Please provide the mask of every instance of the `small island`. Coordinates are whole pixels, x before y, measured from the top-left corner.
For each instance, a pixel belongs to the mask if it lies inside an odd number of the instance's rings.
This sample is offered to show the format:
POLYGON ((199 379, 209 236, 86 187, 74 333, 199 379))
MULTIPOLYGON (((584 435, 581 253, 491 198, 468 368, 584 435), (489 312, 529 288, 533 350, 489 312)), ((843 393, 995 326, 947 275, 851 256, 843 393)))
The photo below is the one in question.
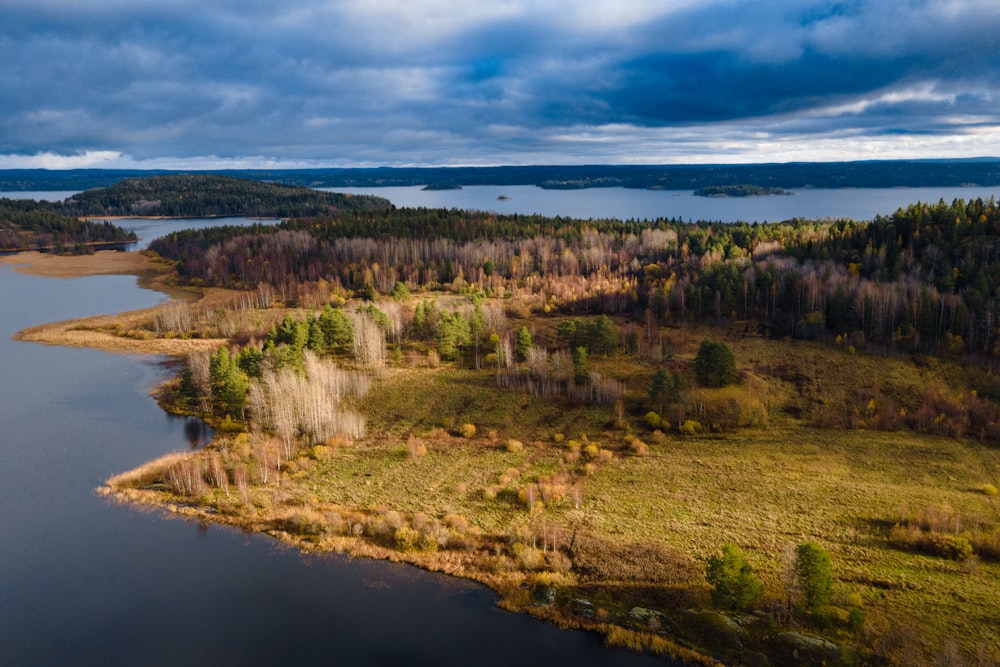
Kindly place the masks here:
POLYGON ((420 189, 423 191, 440 191, 461 190, 463 186, 451 183, 430 183, 425 185, 420 189))
POLYGON ((713 185, 700 188, 694 191, 694 196, 711 197, 753 197, 766 196, 789 195, 790 193, 782 188, 778 187, 770 187, 748 184, 732 184, 728 185, 713 185))

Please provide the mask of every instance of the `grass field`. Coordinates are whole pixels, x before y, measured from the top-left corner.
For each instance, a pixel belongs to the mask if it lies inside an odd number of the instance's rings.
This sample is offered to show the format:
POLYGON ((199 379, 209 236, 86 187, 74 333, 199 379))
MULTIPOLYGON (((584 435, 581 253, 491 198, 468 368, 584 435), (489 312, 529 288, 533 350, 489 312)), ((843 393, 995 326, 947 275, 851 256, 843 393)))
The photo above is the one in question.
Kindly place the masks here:
MULTIPOLYGON (((253 487, 244 503, 218 488, 206 488, 191 506, 216 506, 216 518, 285 536, 299 530, 311 545, 401 559, 486 581, 502 592, 511 608, 528 608, 542 616, 654 630, 693 648, 713 645, 678 629, 684 608, 709 606, 704 562, 727 542, 740 545, 766 586, 760 621, 766 628, 793 627, 859 647, 862 661, 929 665, 953 655, 990 665, 1000 653, 1000 563, 984 559, 953 560, 896 548, 889 540, 894 525, 931 512, 961 518, 953 532, 987 534, 1000 526, 1000 506, 989 485, 1000 486, 1000 449, 969 439, 874 428, 884 417, 918 411, 928 387, 940 387, 958 403, 971 395, 980 372, 945 360, 868 355, 829 345, 732 336, 726 331, 696 328, 664 331, 666 360, 655 363, 621 355, 590 359, 593 369, 626 383, 622 408, 578 405, 562 398, 544 400, 498 388, 493 372, 446 364, 436 368, 412 361, 422 359, 420 346, 407 348, 401 364, 381 371, 360 408, 369 423, 365 438, 309 451, 284 465, 280 483, 253 487), (784 617, 789 550, 806 541, 818 543, 831 554, 838 601, 860 602, 867 622, 860 634, 784 617), (665 407, 660 432, 645 422, 653 373, 661 367, 688 374, 698 345, 706 335, 725 340, 735 352, 742 382, 718 391, 691 387, 681 404, 665 407), (465 552, 405 553, 423 530, 458 533, 465 552), (523 583, 556 588, 555 612, 526 594, 523 583), (638 624, 628 614, 634 605, 663 612, 663 626, 638 624), (577 618, 573 600, 587 599, 597 612, 577 618), (348 546, 351 534, 373 540, 373 547, 348 546), (685 419, 701 424, 690 436, 677 431, 685 419), (753 428, 735 427, 754 405, 753 428), (571 564, 551 555, 553 548, 574 557, 571 564)), ((232 457, 249 456, 250 444, 222 436, 214 449, 232 457)), ((536 340, 551 336, 557 317, 536 322, 536 340)), ((149 475, 130 483, 149 486, 149 475)))

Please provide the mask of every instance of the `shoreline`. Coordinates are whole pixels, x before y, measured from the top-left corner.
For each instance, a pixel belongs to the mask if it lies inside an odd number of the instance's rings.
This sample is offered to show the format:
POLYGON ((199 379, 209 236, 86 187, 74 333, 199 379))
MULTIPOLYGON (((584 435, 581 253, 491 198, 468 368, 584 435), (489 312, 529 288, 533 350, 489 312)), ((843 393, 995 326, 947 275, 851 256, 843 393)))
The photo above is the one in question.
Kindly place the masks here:
MULTIPOLYGON (((217 523, 269 536, 305 553, 339 553, 354 557, 360 557, 409 564, 425 570, 459 577, 485 585, 498 596, 497 604, 506 610, 527 613, 534 617, 556 623, 562 627, 598 632, 604 636, 610 645, 625 646, 642 649, 650 653, 663 653, 673 655, 689 663, 702 664, 719 664, 707 656, 709 648, 703 649, 705 653, 698 653, 696 646, 711 647, 712 652, 720 656, 731 657, 724 646, 713 640, 711 635, 700 636, 692 634, 688 612, 692 611, 698 614, 714 614, 713 618, 745 623, 747 616, 735 617, 725 612, 720 613, 711 608, 696 595, 690 598, 693 602, 681 601, 675 605, 669 594, 657 593, 664 596, 647 600, 638 595, 630 596, 624 588, 629 585, 642 587, 642 579, 637 585, 633 579, 613 577, 609 578, 604 574, 593 574, 599 570, 575 569, 564 571, 552 567, 551 571, 538 569, 518 569, 520 561, 513 541, 515 537, 533 550, 538 551, 531 542, 532 537, 524 538, 515 536, 502 521, 493 521, 489 518, 476 522, 474 514, 468 514, 476 528, 465 538, 470 547, 463 546, 455 547, 449 541, 447 546, 433 552, 413 551, 412 546, 401 546, 396 542, 378 529, 377 522, 384 521, 387 514, 403 515, 403 526, 408 528, 408 523, 417 524, 409 513, 421 508, 430 515, 433 522, 439 520, 446 525, 447 518, 446 513, 457 513, 460 519, 465 512, 462 503, 468 502, 473 503, 481 501, 480 494, 485 494, 494 482, 490 477, 493 473, 484 473, 485 482, 479 480, 471 481, 467 471, 473 469, 468 465, 464 473, 457 462, 468 450, 472 455, 477 453, 474 449, 478 446, 478 453, 484 453, 483 460, 488 459, 497 464, 497 471, 524 460, 525 469, 528 464, 526 459, 506 453, 502 453, 504 440, 508 435, 504 432, 511 422, 504 421, 505 426, 499 428, 503 435, 499 439, 487 432, 478 419, 473 418, 468 421, 480 425, 482 432, 474 442, 479 444, 466 444, 473 441, 460 439, 455 430, 446 425, 447 431, 451 431, 450 435, 443 428, 432 429, 440 432, 442 436, 432 436, 427 432, 411 427, 418 438, 426 438, 432 456, 399 465, 403 461, 410 461, 405 451, 406 427, 397 432, 383 422, 381 433, 372 433, 372 438, 365 447, 343 446, 338 444, 320 445, 318 453, 307 451, 290 461, 291 465, 287 468, 281 468, 280 475, 282 479, 280 486, 269 486, 266 480, 263 486, 251 486, 249 502, 245 497, 241 506, 237 501, 238 493, 234 491, 232 499, 230 495, 237 482, 234 474, 224 492, 222 486, 214 487, 210 481, 206 495, 202 492, 186 495, 172 490, 167 473, 170 464, 161 464, 155 475, 147 478, 133 478, 131 483, 115 484, 115 478, 137 473, 139 469, 110 478, 96 491, 110 501, 137 506, 153 507, 163 510, 169 515, 193 521, 217 523), (329 473, 322 483, 328 486, 313 486, 309 490, 309 483, 296 486, 299 476, 293 473, 297 471, 304 471, 334 460, 338 461, 337 465, 330 464, 330 468, 344 471, 335 479, 329 473), (646 607, 652 607, 655 614, 662 614, 658 609, 668 613, 655 617, 657 632, 644 632, 644 627, 631 618, 630 607, 635 604, 641 605, 640 612, 650 612, 646 607), (440 496, 443 500, 413 504, 411 496, 418 495, 427 483, 426 493, 436 493, 442 489, 451 492, 451 482, 456 484, 457 496, 440 496), (413 475, 404 475, 379 477, 382 467, 397 466, 399 470, 412 471, 413 475), (313 529, 311 522, 322 519, 329 514, 337 515, 336 520, 328 519, 327 527, 313 529), (436 457, 443 461, 446 455, 452 460, 443 463, 441 467, 420 467, 436 457), (380 479, 390 479, 394 482, 409 482, 398 487, 391 485, 382 488, 380 479), (419 476, 432 471, 431 482, 427 482, 419 476), (583 616, 584 607, 579 604, 580 600, 593 606, 585 607, 589 616, 583 616), (603 608, 610 609, 614 624, 607 623, 609 616, 603 608), (356 526, 362 527, 364 531, 349 530, 356 526), (454 472, 465 476, 447 477, 454 472), (648 643, 655 641, 662 642, 653 647, 648 643), (409 493, 412 489, 417 489, 416 493, 405 494, 403 490, 409 493), (659 631, 661 619, 663 623, 663 631, 659 631), (552 601, 547 600, 551 591, 552 601), (384 492, 378 490, 383 488, 390 490, 384 492), (367 486, 373 491, 364 491, 367 486), (352 452, 360 452, 356 457, 352 452), (346 522, 341 523, 341 515, 346 522), (335 480, 336 485, 328 483, 335 480), (397 508, 401 512, 392 512, 397 508), (448 498, 458 498, 454 501, 448 498)), ((651 454, 644 458, 630 458, 626 449, 616 449, 614 444, 607 444, 617 452, 621 451, 622 460, 628 463, 610 465, 607 473, 601 473, 597 478, 611 477, 599 484, 604 485, 605 498, 619 502, 625 499, 619 493, 629 493, 620 483, 624 480, 636 484, 646 483, 642 488, 661 490, 659 475, 665 474, 668 478, 679 480, 678 474, 684 474, 713 485, 723 479, 727 480, 734 498, 758 498, 756 474, 752 470, 760 464, 760 457, 784 457, 787 452, 793 476, 771 475, 774 488, 791 481, 791 486, 801 493, 822 492, 821 488, 797 481, 815 472, 814 464, 809 457, 830 450, 830 454, 822 459, 825 465, 832 465, 831 470, 840 470, 846 460, 857 460, 861 457, 868 461, 864 470, 855 471, 859 478, 856 483, 848 484, 844 481, 845 487, 857 490, 869 488, 864 484, 875 484, 874 488, 882 489, 882 477, 878 475, 880 457, 884 454, 895 460, 893 453, 903 447, 919 456, 929 447, 919 444, 928 436, 918 435, 895 435, 865 431, 863 435, 848 436, 835 428, 809 428, 801 422, 781 421, 765 431, 750 431, 748 435, 736 434, 731 436, 713 435, 690 439, 675 435, 669 436, 666 444, 653 444, 651 454), (745 493, 741 482, 734 481, 741 467, 749 471, 737 479, 746 478, 746 482, 754 488, 745 493), (644 470, 657 475, 655 485, 646 484, 654 478, 646 478, 644 470), (788 447, 789 443, 799 444, 802 450, 796 454, 796 450, 788 447), (615 494, 610 494, 610 485, 617 485, 615 494), (696 463, 693 467, 684 461, 696 463), (750 455, 741 453, 749 450, 750 455), (734 453, 728 452, 731 447, 734 453)), ((43 325, 19 332, 16 337, 25 340, 82 347, 98 347, 112 352, 141 354, 150 353, 178 356, 193 350, 210 350, 227 343, 228 339, 220 338, 189 339, 179 338, 157 338, 149 332, 148 321, 157 308, 157 307, 114 316, 98 316, 67 322, 43 325), (130 328, 128 322, 138 323, 145 318, 147 339, 121 337, 121 330, 130 328)), ((855 544, 853 533, 846 535, 844 545, 836 555, 840 560, 839 567, 845 567, 843 577, 845 595, 853 589, 862 591, 865 595, 864 602, 874 615, 871 626, 872 632, 890 632, 885 623, 884 612, 888 609, 882 601, 892 598, 893 608, 898 611, 901 603, 894 599, 906 597, 922 601, 922 592, 911 584, 913 577, 927 575, 923 564, 892 571, 890 575, 880 573, 874 574, 870 567, 861 565, 854 559, 863 558, 871 561, 872 549, 877 549, 881 535, 876 531, 871 531, 871 536, 876 542, 876 547, 855 544)), ((249 451, 250 446, 255 446, 254 441, 240 443, 239 438, 246 436, 237 435, 235 430, 227 429, 226 425, 218 420, 216 437, 211 444, 198 453, 184 452, 183 457, 173 460, 189 466, 195 463, 207 471, 213 456, 219 454, 226 457, 242 448, 249 451)), ((714 505, 699 503, 700 511, 711 513, 715 511, 722 522, 714 528, 733 540, 743 538, 743 543, 747 543, 746 525, 757 525, 758 515, 722 520, 734 505, 726 505, 725 511, 713 509, 714 505), (750 522, 743 526, 742 521, 750 522)), ((754 641, 762 644, 747 644, 747 651, 763 650, 764 642, 771 641, 777 632, 798 634, 815 632, 810 624, 790 624, 775 628, 765 629, 767 609, 759 611, 758 621, 762 629, 753 629, 754 641)), ((794 530, 796 534, 809 535, 813 528, 827 530, 830 525, 791 521, 782 532, 765 531, 761 539, 764 548, 773 553, 779 553, 783 543, 787 542, 788 530, 794 530)), ((514 433, 511 436, 522 438, 527 445, 526 452, 557 451, 557 447, 548 442, 547 438, 554 435, 544 428, 540 430, 536 428, 530 434, 514 433), (528 438, 541 438, 533 442, 528 438)), ((710 524, 701 522, 692 523, 679 522, 668 527, 675 533, 672 539, 669 532, 658 533, 654 540, 676 548, 677 534, 684 540, 685 531, 701 531, 710 524)), ((220 299, 214 302, 209 301, 209 306, 224 306, 226 297, 231 299, 235 293, 221 290, 186 291, 187 298, 210 299, 220 299)), ((967 590, 955 584, 954 589, 957 598, 961 603, 942 602, 940 606, 942 611, 964 610, 966 599, 973 599, 979 591, 971 588, 967 590)), ((517 505, 509 490, 501 490, 501 495, 508 494, 496 501, 496 512, 507 516, 516 505, 520 518, 528 518, 523 507, 517 505)), ((176 378, 166 381, 157 388, 157 399, 164 410, 171 411, 171 396, 176 378)), ((701 539, 697 545, 700 549, 688 553, 692 563, 699 563, 710 554, 718 541, 701 539)), ((974 479, 969 477, 969 482, 963 484, 961 489, 953 489, 954 483, 946 483, 947 494, 939 497, 949 498, 954 502, 959 492, 974 499, 980 496, 968 496, 975 492, 974 479)), ((435 409, 430 416, 423 415, 418 423, 425 429, 429 425, 439 425, 441 415, 461 415, 451 408, 445 410, 435 409), (437 421, 428 421, 432 417, 437 421)), ((392 403, 392 408, 372 413, 383 418, 407 414, 403 409, 411 406, 411 402, 392 403)), ((608 526, 615 527, 615 522, 625 520, 621 512, 609 510, 603 514, 595 515, 599 521, 613 523, 599 526, 603 528, 608 526)), ((892 502, 882 502, 874 516, 884 520, 891 520, 897 508, 891 507, 892 502)), ((93 265, 86 268, 94 273, 80 273, 80 275, 93 275, 97 273, 112 273, 113 264, 102 265, 101 260, 95 258, 93 265)), ((525 406, 524 401, 511 400, 513 420, 523 419, 525 406)), ((794 501, 796 509, 804 503, 819 506, 825 496, 806 496, 809 500, 803 501, 797 495, 794 501)), ((678 497, 691 498, 701 498, 700 493, 707 486, 695 484, 696 488, 689 488, 686 495, 677 490, 678 497)), ((839 351, 825 348, 813 352, 825 359, 841 359, 839 351)), ((561 534, 561 548, 565 549, 573 523, 564 523, 560 526, 561 534)), ((945 561, 930 564, 945 574, 960 567, 945 561)), ((876 360, 869 360, 858 366, 853 375, 866 376, 865 368, 881 363, 876 360)), ((609 442, 614 436, 606 430, 594 429, 590 435, 609 442)), ((748 350, 757 348, 754 338, 741 343, 748 348, 743 352, 746 359, 754 356, 748 350)), ((49 267, 35 266, 40 275, 50 275, 58 272, 54 265, 49 267)), ((418 367, 410 365, 403 373, 408 381, 416 378, 418 367)), ((162 285, 169 288, 167 277, 170 267, 160 264, 162 285)), ((473 397, 478 385, 471 383, 465 387, 467 401, 473 397)), ((599 532, 595 530, 593 534, 597 537, 615 539, 616 532, 599 532)), ((987 561, 977 566, 983 572, 995 571, 995 566, 987 561)), ((848 635, 841 633, 845 642, 840 647, 846 649, 855 647, 848 635)), ((287 309, 274 309, 265 319, 271 316, 278 317, 287 309)), ((761 358, 759 349, 757 355, 762 361, 757 362, 758 366, 769 363, 767 355, 761 358)), ((542 515, 531 512, 528 521, 535 519, 546 520, 542 515)), ((767 341, 766 348, 781 347, 782 343, 767 341)), ((644 531, 643 519, 630 529, 644 531)), ((544 472, 544 461, 535 460, 537 470, 544 472)), ((777 493, 776 498, 783 503, 787 499, 783 493, 777 493)), ((422 389, 432 389, 436 386, 433 382, 423 385, 422 389)), ((830 634, 807 635, 817 640, 830 634)), ((837 375, 825 379, 832 382, 843 378, 837 375)), ((23 258, 20 264, 31 265, 30 258, 23 258)), ((952 590, 952 584, 949 579, 944 590, 952 590)), ((894 486, 885 492, 895 497, 894 486)), ((691 355, 691 348, 678 353, 691 355)), ((68 265, 62 267, 63 273, 70 271, 68 265)), ((158 459, 145 465, 152 466, 157 465, 158 459)), ((699 588, 701 599, 705 597, 703 588, 699 588)), ((490 401, 490 411, 498 408, 490 401)), ((937 489, 930 479, 926 484, 937 489)), ((495 385, 490 384, 487 390, 492 392, 495 385)), ((887 470, 895 470, 887 461, 887 470)), ((941 445, 949 445, 950 441, 941 441, 941 445)), ((955 475, 962 480, 967 478, 962 475, 955 475)), ((771 523, 780 520, 776 518, 770 518, 771 523)), ((472 457, 466 457, 466 462, 473 461, 472 457)), ((398 374, 390 371, 390 378, 398 374)), ((948 451, 958 451, 953 447, 949 447, 948 451)), ((9 264, 20 263, 10 259, 9 264)), ((868 516, 868 510, 859 516, 868 516)), ((832 392, 835 387, 831 386, 827 391, 832 392)), ((205 421, 204 414, 197 416, 205 421)), ((412 388, 418 384, 406 384, 412 388)), ((593 489, 595 494, 599 493, 598 488, 593 489)), ((833 636, 835 642, 841 636, 833 636)), ((939 446, 935 439, 934 449, 939 446)), ((476 460, 475 466, 483 465, 476 460)), ((75 271, 84 271, 78 266, 75 271)), ((571 554, 576 562, 576 553, 571 554)), ((854 360, 854 356, 843 358, 854 360)), ((653 522, 651 526, 662 525, 653 522)), ((638 544, 642 540, 632 540, 638 544)), ((441 406, 451 405, 442 402, 441 406)), ((198 335, 196 326, 194 335, 198 335)), ((679 488, 681 483, 675 480, 679 488)), ((571 551, 573 542, 569 542, 571 551)), ((115 258, 108 258, 113 263, 115 258)), ((899 495, 900 499, 908 496, 899 495)), ((769 584, 774 587, 774 580, 769 584)), ((489 501, 494 498, 486 496, 489 501)), ((857 648, 867 645, 859 644, 857 648)), ((238 457, 245 454, 234 454, 238 457)), ((689 549, 687 544, 682 548, 689 549)), ((537 423, 532 419, 531 424, 537 423)), ((489 469, 484 465, 483 470, 489 469)), ((681 590, 680 585, 675 588, 681 590)))
MULTIPOLYGON (((405 564, 432 573, 472 581, 485 587, 496 596, 496 606, 511 613, 524 613, 535 619, 555 624, 561 629, 596 633, 602 637, 609 649, 634 651, 669 659, 684 665, 699 665, 705 667, 724 667, 723 663, 703 653, 655 633, 632 629, 605 621, 587 619, 567 611, 568 603, 557 605, 536 600, 535 594, 539 588, 546 589, 547 585, 536 580, 533 574, 517 570, 501 574, 492 570, 491 556, 485 549, 479 552, 446 550, 429 553, 407 552, 373 543, 365 538, 345 535, 326 536, 318 542, 274 526, 280 519, 273 516, 258 518, 243 518, 204 509, 172 499, 162 499, 162 492, 132 487, 116 488, 113 483, 116 478, 133 474, 134 470, 113 477, 94 490, 97 494, 119 504, 150 509, 164 513, 170 518, 214 524, 267 537, 304 554, 336 555, 405 564)), ((194 458, 198 452, 176 452, 177 457, 194 458)), ((175 455, 169 454, 150 462, 136 471, 175 455)), ((332 508, 346 509, 332 504, 332 508)))
MULTIPOLYGON (((136 507, 153 508, 184 520, 215 523, 267 536, 304 553, 344 554, 352 558, 367 558, 411 565, 430 572, 457 577, 484 585, 495 595, 498 607, 513 613, 523 613, 564 628, 601 634, 609 648, 634 650, 664 656, 685 664, 713 666, 723 664, 693 649, 659 635, 631 629, 599 619, 589 620, 555 605, 539 603, 532 595, 535 574, 498 567, 490 549, 498 536, 486 536, 481 550, 459 551, 407 552, 374 543, 362 536, 328 535, 319 541, 275 527, 293 508, 276 501, 263 517, 227 515, 215 506, 198 507, 166 496, 160 491, 115 486, 115 480, 135 473, 162 460, 197 460, 199 452, 184 451, 165 455, 138 468, 111 477, 94 491, 111 501, 136 507)), ((211 351, 228 342, 222 338, 194 339, 129 337, 121 331, 138 331, 138 324, 149 321, 162 306, 154 307, 110 315, 106 314, 33 326, 17 332, 13 339, 50 345, 99 349, 110 353, 166 356, 178 358, 192 352, 211 351)), ((168 286, 170 267, 144 254, 105 251, 85 256, 57 256, 35 251, 0 257, 0 263, 11 266, 12 270, 30 275, 66 279, 96 275, 136 275, 142 287, 166 293, 175 292, 194 302, 223 303, 234 294, 218 288, 184 291, 168 286)), ((164 388, 173 381, 168 379, 152 391, 162 410, 170 411, 169 402, 163 399, 164 388)), ((332 506, 346 512, 366 512, 364 508, 332 506)))

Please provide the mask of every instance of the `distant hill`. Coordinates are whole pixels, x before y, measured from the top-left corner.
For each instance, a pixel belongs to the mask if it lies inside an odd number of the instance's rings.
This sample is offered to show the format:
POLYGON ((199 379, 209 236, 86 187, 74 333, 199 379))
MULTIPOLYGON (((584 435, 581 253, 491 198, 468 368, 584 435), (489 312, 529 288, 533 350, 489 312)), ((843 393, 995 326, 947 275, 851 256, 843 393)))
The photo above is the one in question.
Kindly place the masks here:
MULTIPOLYGON (((743 185, 771 188, 848 188, 991 186, 1000 185, 1000 158, 978 158, 965 160, 928 160, 736 165, 617 165, 465 167, 263 170, 228 170, 197 172, 201 175, 222 176, 313 188, 411 186, 455 187, 481 185, 532 185, 554 189, 577 189, 599 187, 621 187, 646 189, 691 190, 714 186, 743 185)), ((0 191, 37 190, 80 190, 95 187, 107 187, 128 178, 173 175, 181 172, 109 170, 0 170, 0 191)))
POLYGON ((392 204, 384 198, 323 192, 309 188, 208 174, 176 174, 124 179, 109 187, 86 190, 53 207, 60 213, 71 216, 156 216, 179 217, 236 216, 259 217, 294 217, 326 215, 347 211, 387 209, 392 204))
POLYGON ((0 251, 7 252, 26 250, 44 250, 63 253, 77 253, 88 252, 95 248, 112 246, 136 241, 136 234, 109 223, 84 221, 54 212, 50 203, 27 200, 0 199, 0 251))

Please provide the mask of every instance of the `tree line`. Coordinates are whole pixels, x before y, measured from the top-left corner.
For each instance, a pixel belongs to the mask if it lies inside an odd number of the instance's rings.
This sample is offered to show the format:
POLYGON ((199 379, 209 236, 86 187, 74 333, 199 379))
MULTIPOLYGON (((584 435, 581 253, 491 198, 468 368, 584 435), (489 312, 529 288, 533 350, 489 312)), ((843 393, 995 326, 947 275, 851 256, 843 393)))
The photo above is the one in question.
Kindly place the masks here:
POLYGON ((290 295, 321 280, 348 293, 367 289, 387 294, 400 282, 410 289, 442 289, 493 296, 534 295, 537 307, 569 313, 619 313, 671 323, 699 320, 756 327, 772 335, 847 341, 858 348, 868 345, 927 353, 996 357, 1000 319, 1000 206, 992 200, 919 203, 867 222, 795 220, 770 224, 685 223, 674 220, 638 221, 590 221, 451 210, 411 209, 357 212, 291 220, 274 227, 180 231, 153 242, 152 249, 177 263, 180 276, 190 282, 251 289, 264 282, 290 295))
POLYGON ((127 243, 136 241, 136 234, 106 221, 100 222, 86 221, 60 214, 54 211, 51 203, 31 200, 16 200, 0 198, 0 250, 7 251, 34 249, 65 251, 80 251, 95 244, 127 243))
POLYGON ((109 187, 90 189, 69 198, 54 208, 59 212, 71 216, 144 216, 199 217, 217 216, 282 217, 326 215, 340 211, 385 209, 392 205, 384 198, 362 195, 357 196, 320 191, 310 188, 206 174, 177 174, 125 179, 109 187))

